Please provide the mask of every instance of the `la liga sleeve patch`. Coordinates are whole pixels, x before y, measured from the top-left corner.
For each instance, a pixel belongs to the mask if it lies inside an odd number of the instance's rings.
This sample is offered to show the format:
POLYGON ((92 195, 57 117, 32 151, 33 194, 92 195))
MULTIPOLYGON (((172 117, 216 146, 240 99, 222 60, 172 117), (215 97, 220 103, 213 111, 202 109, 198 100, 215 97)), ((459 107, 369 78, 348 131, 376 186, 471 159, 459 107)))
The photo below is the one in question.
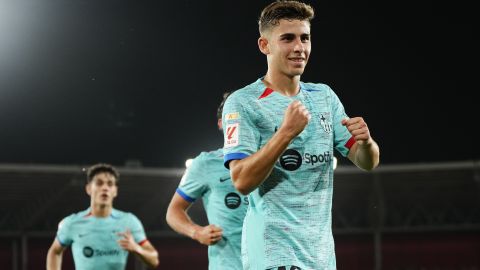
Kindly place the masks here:
POLYGON ((239 123, 231 123, 233 124, 228 124, 225 133, 225 148, 233 147, 238 145, 239 143, 239 139, 238 141, 239 135, 239 123))

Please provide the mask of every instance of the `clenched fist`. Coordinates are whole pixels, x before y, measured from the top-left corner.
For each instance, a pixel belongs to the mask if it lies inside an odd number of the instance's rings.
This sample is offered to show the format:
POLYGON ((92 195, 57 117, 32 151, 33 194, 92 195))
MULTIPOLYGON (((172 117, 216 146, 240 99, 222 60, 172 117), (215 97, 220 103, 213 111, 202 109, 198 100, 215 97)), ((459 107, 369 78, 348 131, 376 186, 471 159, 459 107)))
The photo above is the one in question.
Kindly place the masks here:
POLYGON ((283 132, 284 132, 292 139, 302 132, 308 123, 311 117, 310 113, 304 105, 299 101, 293 101, 287 108, 285 111, 284 117, 281 128, 283 132))

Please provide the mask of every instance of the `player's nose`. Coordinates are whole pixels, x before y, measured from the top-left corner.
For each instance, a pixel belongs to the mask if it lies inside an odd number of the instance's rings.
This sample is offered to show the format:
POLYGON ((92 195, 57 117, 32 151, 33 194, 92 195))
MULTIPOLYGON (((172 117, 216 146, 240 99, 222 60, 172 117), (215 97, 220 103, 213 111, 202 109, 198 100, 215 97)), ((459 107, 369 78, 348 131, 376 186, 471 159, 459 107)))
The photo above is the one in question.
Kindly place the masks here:
POLYGON ((304 44, 303 43, 300 38, 296 38, 298 39, 295 39, 294 50, 296 52, 304 52, 305 50, 304 44))

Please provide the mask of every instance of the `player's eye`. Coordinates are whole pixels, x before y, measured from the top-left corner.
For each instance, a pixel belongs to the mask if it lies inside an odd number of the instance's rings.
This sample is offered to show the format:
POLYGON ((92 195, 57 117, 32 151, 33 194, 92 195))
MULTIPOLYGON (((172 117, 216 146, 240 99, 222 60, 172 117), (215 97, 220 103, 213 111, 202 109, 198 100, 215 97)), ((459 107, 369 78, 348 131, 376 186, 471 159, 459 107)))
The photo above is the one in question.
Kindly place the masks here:
POLYGON ((280 39, 280 40, 285 41, 292 41, 294 39, 294 35, 290 35, 286 34, 287 35, 282 35, 280 39))
POLYGON ((301 37, 302 42, 308 42, 310 40, 310 36, 306 35, 301 37))

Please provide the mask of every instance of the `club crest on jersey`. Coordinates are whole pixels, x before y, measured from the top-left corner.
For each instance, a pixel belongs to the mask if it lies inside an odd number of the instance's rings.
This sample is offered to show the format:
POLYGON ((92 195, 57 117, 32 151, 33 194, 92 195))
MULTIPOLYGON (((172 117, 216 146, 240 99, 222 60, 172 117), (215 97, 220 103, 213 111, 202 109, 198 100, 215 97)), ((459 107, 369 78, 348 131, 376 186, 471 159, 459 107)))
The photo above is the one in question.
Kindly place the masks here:
POLYGON ((324 129, 326 133, 330 134, 332 131, 332 125, 331 123, 327 117, 326 118, 322 112, 320 115, 320 123, 323 128, 324 129))
POLYGON ((239 134, 239 123, 234 123, 232 124, 228 124, 225 131, 225 148, 237 146, 239 142, 238 140, 239 134))

